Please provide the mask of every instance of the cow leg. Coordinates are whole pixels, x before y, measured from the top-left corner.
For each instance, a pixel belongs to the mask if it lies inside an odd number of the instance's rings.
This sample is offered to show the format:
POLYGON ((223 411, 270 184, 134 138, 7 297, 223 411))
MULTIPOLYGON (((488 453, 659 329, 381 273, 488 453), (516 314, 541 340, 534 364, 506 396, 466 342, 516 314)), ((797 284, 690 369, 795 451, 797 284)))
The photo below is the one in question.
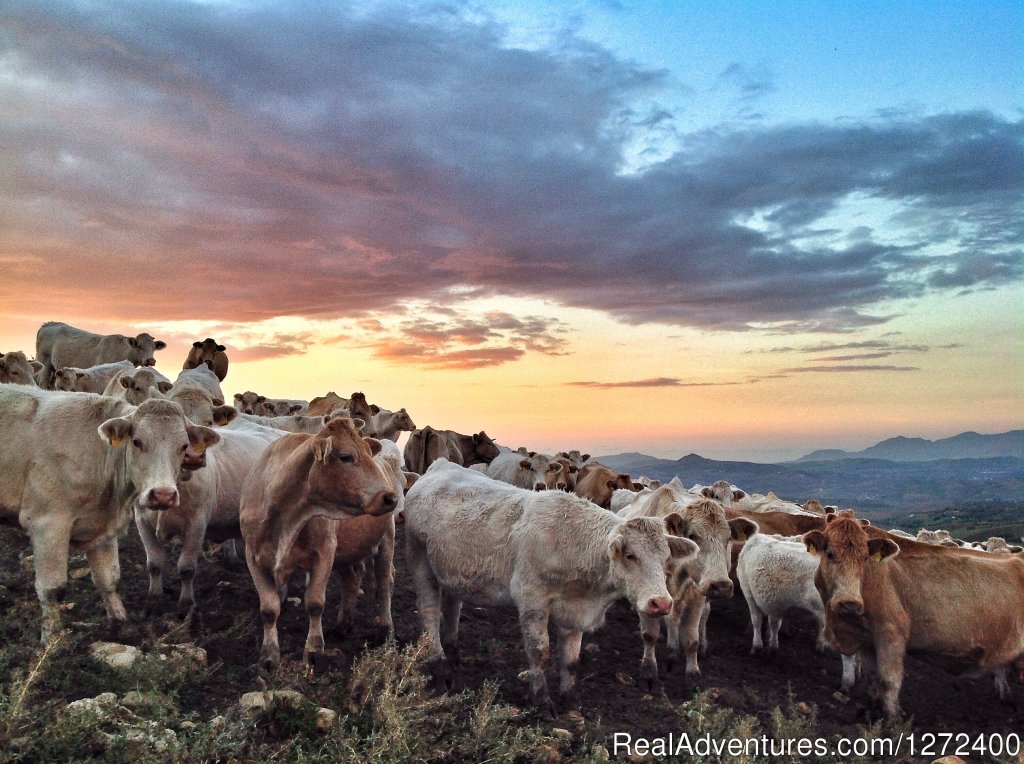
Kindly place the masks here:
POLYGON ((260 673, 270 676, 274 674, 280 662, 280 651, 278 639, 277 622, 281 609, 281 602, 274 579, 259 564, 252 549, 247 545, 245 553, 248 566, 260 600, 260 610, 263 627, 263 638, 258 665, 260 673))
POLYGON ((359 565, 341 565, 339 571, 341 580, 342 596, 335 623, 335 631, 339 634, 345 633, 350 629, 352 621, 352 615, 357 603, 360 586, 359 565))
POLYGON ((529 667, 528 672, 529 676, 531 699, 540 711, 543 717, 550 720, 554 718, 554 709, 550 696, 545 676, 545 671, 550 653, 548 630, 548 612, 540 608, 531 609, 527 608, 520 612, 520 623, 529 667))
POLYGON ((177 566, 181 583, 181 588, 177 607, 180 614, 185 614, 195 606, 194 588, 193 584, 206 529, 206 522, 193 522, 188 525, 185 532, 177 566))
POLYGON ((32 541, 35 575, 35 585, 43 616, 41 636, 41 641, 44 645, 60 627, 60 605, 65 595, 68 578, 69 546, 73 521, 70 511, 64 512, 58 509, 34 518, 26 527, 32 541))
POLYGON ((408 563, 416 595, 417 606, 421 623, 428 645, 426 657, 435 687, 446 688, 450 686, 451 676, 449 665, 446 659, 440 636, 441 618, 441 598, 440 585, 430 567, 425 546, 410 533, 406 533, 406 538, 408 563))
POLYGON ((443 648, 451 660, 458 661, 459 657, 458 648, 458 635, 462 604, 462 600, 455 596, 442 590, 441 595, 441 628, 440 637, 443 648))
POLYGON ((583 631, 559 626, 557 630, 558 639, 560 680, 559 691, 561 701, 567 706, 578 707, 579 703, 576 691, 576 669, 579 664, 583 631))
POLYGON ((783 620, 781 616, 777 615, 769 614, 768 620, 769 643, 768 648, 770 652, 777 652, 779 649, 779 633, 783 620))
POLYGON ((754 655, 762 651, 764 647, 762 636, 762 631, 764 618, 764 614, 756 604, 751 595, 746 595, 746 599, 748 606, 752 627, 752 643, 750 653, 754 655))
POLYGON ((882 635, 882 639, 875 641, 876 651, 877 670, 882 696, 881 696, 884 712, 889 719, 898 719, 902 714, 899 702, 899 696, 903 680, 904 668, 905 641, 890 633, 882 635))
POLYGON ((850 694, 856 682, 858 672, 860 664, 859 653, 851 655, 841 655, 842 665, 841 691, 846 694, 850 694))
POLYGON ((137 528, 145 550, 149 580, 149 586, 144 613, 148 616, 159 610, 159 606, 163 596, 163 572, 167 559, 166 551, 156 535, 155 528, 150 524, 149 519, 143 512, 136 507, 134 511, 137 528))
POLYGON ((115 535, 95 544, 87 550, 86 556, 92 572, 93 581, 100 593, 107 616, 115 621, 127 621, 127 615, 124 605, 116 590, 120 579, 120 569, 118 553, 117 539, 115 535))
POLYGON ((326 602, 326 589, 333 566, 336 544, 336 532, 329 533, 322 548, 317 553, 315 562, 306 588, 304 601, 309 621, 309 627, 303 657, 307 667, 312 665, 316 655, 322 654, 325 646, 322 624, 322 616, 326 602))
POLYGON ((1008 665, 1004 665, 994 670, 994 678, 996 694, 1000 701, 1006 703, 1011 700, 1011 690, 1008 681, 1008 665))
POLYGON ((685 656, 685 670, 686 680, 688 684, 694 681, 700 677, 700 670, 698 662, 698 652, 700 640, 700 627, 704 612, 705 600, 703 596, 698 595, 683 601, 676 628, 675 642, 673 646, 674 659, 679 660, 680 649, 685 656))
MULTIPOLYGON (((656 645, 660 636, 662 619, 641 614, 639 618, 641 635, 643 643, 643 654, 640 671, 641 686, 647 693, 653 693, 658 685, 658 670, 656 654, 656 645)), ((667 618, 672 619, 671 613, 667 618)))
POLYGON ((701 656, 707 655, 709 644, 707 633, 707 622, 711 611, 710 601, 705 599, 703 608, 701 612, 699 624, 699 632, 698 651, 701 656))
POLYGON ((818 624, 818 631, 815 646, 815 651, 820 654, 826 652, 832 646, 827 635, 827 627, 825 614, 822 609, 812 609, 811 611, 815 618, 818 624))
POLYGON ((394 626, 392 616, 392 600, 394 588, 394 570, 395 530, 393 523, 390 523, 383 539, 373 559, 374 569, 374 576, 370 579, 375 582, 378 612, 375 618, 375 624, 385 631, 389 638, 394 636, 394 626))

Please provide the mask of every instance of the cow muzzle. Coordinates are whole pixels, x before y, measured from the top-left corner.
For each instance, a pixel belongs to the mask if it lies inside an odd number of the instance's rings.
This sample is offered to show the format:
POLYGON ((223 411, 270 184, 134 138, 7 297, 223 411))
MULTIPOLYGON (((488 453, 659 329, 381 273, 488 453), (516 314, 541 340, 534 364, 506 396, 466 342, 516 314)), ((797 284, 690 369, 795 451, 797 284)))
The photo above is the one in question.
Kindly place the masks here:
POLYGON ((534 485, 533 490, 538 492, 541 491, 546 490, 546 484, 542 482, 536 482, 534 485))
POLYGON ((645 615, 657 617, 668 615, 671 611, 672 607, 672 599, 663 597, 656 597, 650 599, 643 610, 645 615))
POLYGON ((148 367, 155 366, 156 362, 154 358, 150 357, 145 360, 144 366, 148 367))
POLYGON ((373 499, 366 505, 364 510, 366 514, 377 516, 388 514, 397 508, 399 500, 399 495, 391 491, 382 491, 373 497, 373 499))
POLYGON ((146 495, 143 504, 146 508, 157 511, 170 509, 175 507, 179 504, 178 490, 174 487, 157 487, 149 490, 146 495))
POLYGON ((833 602, 833 608, 836 615, 842 618, 856 618, 862 616, 864 611, 863 602, 859 600, 849 599, 833 602))
POLYGON ((699 592, 704 596, 710 599, 725 599, 733 597, 734 586, 731 580, 726 579, 715 580, 702 582, 698 588, 699 592))

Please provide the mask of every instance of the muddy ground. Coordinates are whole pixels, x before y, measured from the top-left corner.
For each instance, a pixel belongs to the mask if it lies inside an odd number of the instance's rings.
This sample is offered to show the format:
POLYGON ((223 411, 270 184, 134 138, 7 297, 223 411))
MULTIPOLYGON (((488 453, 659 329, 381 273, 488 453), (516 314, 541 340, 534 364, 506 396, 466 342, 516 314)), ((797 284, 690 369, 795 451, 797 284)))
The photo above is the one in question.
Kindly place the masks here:
MULTIPOLYGON (((720 704, 764 718, 772 707, 804 702, 817 709, 821 734, 859 736, 866 721, 866 697, 861 689, 850 699, 837 695, 841 666, 837 655, 817 655, 813 650, 815 627, 810 617, 796 612, 783 626, 780 653, 771 657, 749 656, 750 626, 746 605, 738 589, 734 600, 715 602, 708 626, 710 652, 702 661, 703 688, 716 688, 720 704)), ((195 583, 199 612, 185 625, 172 614, 148 619, 141 617, 147 585, 142 545, 133 526, 122 542, 122 594, 133 622, 118 635, 123 641, 140 645, 170 629, 190 629, 192 639, 207 650, 223 679, 216 691, 195 700, 199 710, 213 714, 257 686, 255 667, 260 638, 258 600, 243 560, 228 564, 218 558, 201 560, 195 583)), ((647 695, 630 677, 636 675, 642 653, 636 614, 622 602, 612 607, 602 630, 584 638, 584 658, 578 677, 587 734, 593 740, 610 739, 613 732, 629 732, 635 736, 664 735, 672 706, 689 698, 692 690, 683 687, 681 671, 664 676, 667 653, 663 639, 658 651, 664 694, 647 695)), ((919 732, 1024 732, 1024 685, 1010 681, 1019 709, 997 702, 991 677, 970 678, 952 675, 927 660, 909 656, 901 699, 919 732)), ((516 615, 512 610, 488 610, 466 605, 460 628, 461 663, 456 672, 460 685, 477 689, 488 679, 498 681, 502 698, 515 705, 528 706, 526 685, 517 678, 526 666, 516 615)), ((0 524, 0 565, 5 581, 2 607, 35 604, 31 573, 21 565, 29 551, 27 538, 19 528, 0 524)), ((342 636, 328 634, 327 670, 344 679, 356 654, 379 638, 371 626, 372 602, 363 597, 352 632, 342 636)), ((76 604, 68 617, 84 655, 87 642, 111 637, 90 579, 72 581, 69 599, 76 604)), ((400 527, 396 560, 396 585, 393 611, 399 643, 414 641, 419 634, 414 595, 404 562, 404 544, 400 527)), ((300 660, 307 622, 301 607, 288 607, 282 616, 280 641, 284 660, 300 660)), ((177 577, 172 569, 165 579, 169 607, 177 597, 177 577)), ((329 610, 339 601, 338 581, 333 579, 329 593, 329 610)), ((8 631, 0 639, 28 639, 28 634, 8 631)), ((294 580, 291 595, 301 595, 301 579, 294 580)), ((77 698, 74 688, 68 688, 67 701, 77 698)), ((556 725, 569 726, 564 713, 556 725)), ((80 558, 71 567, 85 565, 80 558)))

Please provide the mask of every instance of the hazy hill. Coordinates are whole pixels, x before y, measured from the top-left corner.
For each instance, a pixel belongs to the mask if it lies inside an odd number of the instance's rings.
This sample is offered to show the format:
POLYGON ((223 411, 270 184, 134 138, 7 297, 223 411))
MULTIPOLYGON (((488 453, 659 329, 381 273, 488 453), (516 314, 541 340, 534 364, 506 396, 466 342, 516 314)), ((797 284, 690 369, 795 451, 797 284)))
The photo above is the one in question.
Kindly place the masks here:
POLYGON ((851 452, 834 449, 818 450, 800 458, 796 462, 867 458, 900 461, 923 461, 949 459, 1008 457, 1024 459, 1024 430, 1015 430, 1004 433, 989 435, 984 435, 974 432, 965 432, 952 437, 933 441, 921 438, 893 437, 861 451, 851 452))
POLYGON ((770 464, 711 460, 692 454, 677 460, 660 459, 634 453, 596 457, 602 462, 613 468, 666 481, 678 475, 687 488, 695 483, 708 484, 723 478, 752 493, 774 492, 782 498, 800 502, 813 498, 843 507, 856 508, 867 514, 895 515, 925 509, 936 509, 966 502, 1024 502, 1024 459, 1010 457, 933 460, 914 462, 851 457, 840 460, 810 461, 770 464))

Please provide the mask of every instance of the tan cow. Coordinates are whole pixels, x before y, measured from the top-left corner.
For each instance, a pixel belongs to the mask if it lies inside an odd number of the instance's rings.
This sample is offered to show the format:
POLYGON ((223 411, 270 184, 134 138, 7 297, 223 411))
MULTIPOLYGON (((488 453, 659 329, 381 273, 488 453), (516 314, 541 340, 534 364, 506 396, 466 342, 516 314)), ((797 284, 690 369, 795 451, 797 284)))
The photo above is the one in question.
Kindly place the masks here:
POLYGON ((613 493, 617 489, 633 489, 633 481, 627 473, 617 473, 608 467, 596 462, 591 462, 583 466, 578 474, 575 490, 576 494, 588 499, 602 508, 609 509, 613 493))
MULTIPOLYGON (((710 499, 689 494, 677 478, 633 503, 624 513, 625 518, 678 516, 680 521, 674 531, 698 545, 697 554, 684 560, 670 562, 666 570, 667 582, 673 601, 672 611, 667 619, 667 635, 670 652, 669 668, 684 655, 688 682, 700 676, 698 654, 706 653, 708 643, 706 629, 711 599, 726 599, 733 596, 734 586, 729 576, 730 548, 737 542, 743 542, 758 532, 758 524, 744 518, 728 519, 720 504, 710 499)), ((644 651, 641 667, 641 679, 651 690, 657 681, 658 675, 655 646, 660 634, 660 621, 640 615, 640 622, 644 651)))
POLYGON ((262 408, 262 404, 267 398, 252 391, 247 391, 243 393, 235 393, 233 397, 234 402, 234 406, 239 413, 251 415, 263 416, 262 408))
POLYGON ((332 391, 323 396, 312 399, 304 413, 311 416, 318 415, 329 415, 342 416, 361 421, 360 432, 363 436, 375 436, 372 428, 373 412, 363 392, 354 392, 349 399, 342 398, 332 391))
POLYGON ((323 650, 322 617, 327 580, 333 564, 336 538, 332 533, 318 550, 294 544, 311 517, 321 515, 334 520, 360 515, 385 516, 397 508, 401 492, 396 492, 374 456, 382 451, 380 441, 361 437, 350 419, 334 418, 317 434, 289 433, 268 446, 253 469, 242 492, 239 519, 246 550, 246 560, 260 599, 264 636, 258 665, 262 672, 273 675, 281 658, 276 625, 281 606, 280 593, 294 570, 302 569, 310 572, 305 604, 310 623, 304 653, 306 661, 323 650))
POLYGON ((413 432, 417 427, 404 407, 393 412, 371 404, 372 418, 370 430, 375 438, 396 441, 402 431, 413 432))
POLYGON ((261 402, 259 411, 257 413, 263 416, 272 417, 297 415, 306 413, 308 406, 308 402, 298 399, 270 398, 266 398, 261 402))
POLYGON ((59 322, 48 322, 43 324, 37 332, 36 345, 36 359, 44 365, 44 369, 40 372, 48 387, 52 387, 53 377, 57 368, 68 366, 83 368, 127 359, 137 366, 155 366, 154 351, 166 348, 166 342, 154 339, 149 333, 141 333, 134 337, 119 334, 103 335, 93 333, 59 322))
POLYGON ((0 354, 0 383, 19 384, 33 386, 39 386, 35 375, 43 369, 43 365, 37 361, 29 361, 23 351, 12 351, 0 354))
POLYGON ((204 341, 194 341, 182 368, 186 370, 194 368, 205 363, 216 375, 220 382, 224 380, 228 371, 229 359, 226 353, 226 347, 218 343, 213 338, 206 338, 204 341))
POLYGON ((177 476, 191 449, 204 450, 220 440, 214 431, 189 424, 179 406, 165 400, 148 400, 138 407, 103 396, 44 390, 24 386, 0 385, 0 516, 16 516, 32 541, 35 569, 36 589, 43 611, 42 640, 46 641, 59 623, 60 601, 68 579, 69 549, 84 550, 108 617, 121 622, 128 616, 116 589, 120 576, 117 541, 130 521, 132 506, 136 502, 152 510, 166 510, 178 505, 177 476))
POLYGON ((890 536, 883 531, 862 524, 847 511, 831 517, 824 530, 808 532, 803 538, 808 550, 820 558, 815 582, 824 602, 831 640, 845 656, 861 650, 862 657, 875 655, 883 709, 890 719, 901 715, 899 696, 904 674, 904 656, 908 650, 937 654, 958 660, 958 668, 977 673, 996 671, 996 687, 1002 697, 1010 692, 1004 676, 1009 666, 1024 656, 1024 561, 1015 557, 937 546, 890 536))
POLYGON ((422 429, 413 431, 405 446, 404 457, 407 469, 418 474, 424 474, 431 464, 442 457, 455 464, 468 467, 474 464, 488 464, 499 455, 500 450, 496 443, 483 431, 472 435, 464 435, 451 430, 437 430, 428 426, 422 429))

